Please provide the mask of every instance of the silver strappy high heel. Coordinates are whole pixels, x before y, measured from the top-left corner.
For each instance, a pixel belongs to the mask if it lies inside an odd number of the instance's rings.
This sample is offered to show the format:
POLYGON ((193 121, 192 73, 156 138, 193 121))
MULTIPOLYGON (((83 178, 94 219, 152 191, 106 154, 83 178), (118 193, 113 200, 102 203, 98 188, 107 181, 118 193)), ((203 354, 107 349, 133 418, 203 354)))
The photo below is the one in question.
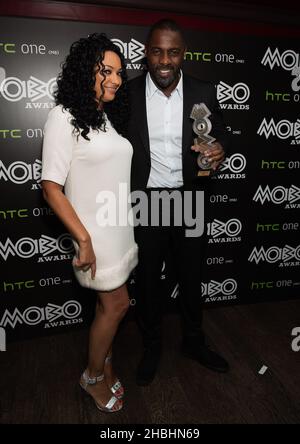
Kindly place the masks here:
MULTIPOLYGON (((110 389, 116 398, 117 397, 120 401, 124 396, 124 388, 119 379, 117 379, 117 380, 110 388, 110 389)), ((107 363, 111 362, 112 358, 112 356, 107 356, 105 360, 105 363, 107 363)))
MULTIPOLYGON (((120 403, 120 401, 116 396, 112 396, 106 405, 101 405, 93 398, 97 408, 102 412, 111 413, 119 411, 122 407, 122 400, 120 403), (115 406, 118 401, 119 405, 120 406, 116 407, 115 406)), ((104 374, 101 375, 97 377, 92 378, 88 376, 87 371, 86 369, 81 376, 80 381, 80 386, 91 396, 92 396, 90 392, 87 390, 88 385, 94 385, 98 382, 102 382, 104 378, 104 374)))

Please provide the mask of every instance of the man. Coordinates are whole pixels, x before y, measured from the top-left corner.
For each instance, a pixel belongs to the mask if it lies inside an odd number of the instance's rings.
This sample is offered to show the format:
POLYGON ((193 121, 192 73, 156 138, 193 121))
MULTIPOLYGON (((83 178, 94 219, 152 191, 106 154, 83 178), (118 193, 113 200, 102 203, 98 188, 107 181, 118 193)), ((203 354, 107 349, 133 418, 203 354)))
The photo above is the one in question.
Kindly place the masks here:
MULTIPOLYGON (((221 117, 214 86, 209 83, 200 81, 182 73, 181 69, 186 48, 181 30, 175 22, 168 20, 162 20, 152 26, 146 42, 145 49, 148 65, 148 73, 129 82, 131 105, 131 117, 129 125, 129 138, 133 146, 134 152, 132 162, 132 191, 145 191, 149 199, 149 210, 153 209, 151 202, 155 191, 170 193, 175 190, 183 195, 185 190, 193 193, 193 204, 197 205, 198 199, 197 190, 205 190, 209 179, 197 178, 198 167, 197 158, 199 148, 193 147, 195 135, 192 128, 193 120, 189 117, 194 104, 205 103, 211 113, 212 135, 216 140, 211 149, 204 151, 214 170, 224 159, 224 148, 226 144, 226 131, 221 117)), ((205 235, 190 238, 186 234, 186 225, 177 226, 172 215, 169 227, 160 222, 159 226, 152 226, 149 217, 149 226, 136 226, 135 237, 139 247, 139 264, 137 270, 137 286, 136 307, 139 325, 142 332, 145 350, 137 371, 136 381, 138 385, 148 385, 153 380, 159 363, 161 352, 161 341, 162 299, 160 293, 160 274, 166 253, 170 248, 175 263, 180 292, 179 298, 183 324, 183 353, 210 369, 221 372, 228 371, 228 364, 224 359, 207 347, 202 327, 201 288, 201 264, 204 255, 205 235)))

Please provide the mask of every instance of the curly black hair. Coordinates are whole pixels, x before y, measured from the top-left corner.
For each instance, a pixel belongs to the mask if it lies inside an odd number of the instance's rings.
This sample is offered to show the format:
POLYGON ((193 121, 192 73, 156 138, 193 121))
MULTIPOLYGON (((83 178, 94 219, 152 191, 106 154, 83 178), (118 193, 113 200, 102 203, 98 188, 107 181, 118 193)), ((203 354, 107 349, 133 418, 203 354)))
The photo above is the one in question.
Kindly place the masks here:
POLYGON ((127 122, 129 110, 126 67, 124 57, 119 48, 103 33, 95 33, 90 35, 86 38, 82 38, 72 44, 68 55, 62 65, 62 70, 57 79, 57 89, 54 93, 56 105, 60 104, 71 113, 73 117, 72 122, 75 134, 89 140, 88 134, 90 129, 106 131, 104 112, 118 133, 126 137, 127 129, 127 122), (120 57, 122 69, 121 75, 122 79, 122 85, 118 90, 114 101, 104 103, 103 110, 98 109, 98 104, 96 100, 96 94, 94 89, 96 72, 95 71, 95 65, 101 66, 106 51, 111 51, 115 53, 120 57))

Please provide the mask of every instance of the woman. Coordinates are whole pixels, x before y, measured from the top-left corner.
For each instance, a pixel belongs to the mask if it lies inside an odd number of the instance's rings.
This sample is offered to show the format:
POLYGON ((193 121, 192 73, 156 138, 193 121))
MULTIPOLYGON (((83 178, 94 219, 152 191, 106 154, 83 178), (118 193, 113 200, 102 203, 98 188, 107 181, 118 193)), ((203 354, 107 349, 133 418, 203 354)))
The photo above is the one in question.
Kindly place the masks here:
POLYGON ((97 213, 99 206, 101 192, 112 192, 116 199, 117 208, 129 209, 128 196, 118 197, 119 183, 125 183, 129 187, 132 147, 124 137, 128 115, 125 62, 118 48, 103 34, 93 34, 72 44, 71 48, 57 81, 58 86, 55 96, 57 106, 49 113, 45 128, 43 152, 42 184, 44 197, 71 234, 76 252, 73 262, 74 272, 81 285, 97 291, 97 303, 95 317, 90 329, 88 365, 80 379, 80 385, 93 397, 98 409, 107 412, 115 412, 122 408, 123 387, 113 371, 111 360, 113 340, 120 322, 129 307, 129 299, 125 283, 130 273, 137 264, 137 247, 134 241, 132 226, 105 226, 98 223, 97 213))

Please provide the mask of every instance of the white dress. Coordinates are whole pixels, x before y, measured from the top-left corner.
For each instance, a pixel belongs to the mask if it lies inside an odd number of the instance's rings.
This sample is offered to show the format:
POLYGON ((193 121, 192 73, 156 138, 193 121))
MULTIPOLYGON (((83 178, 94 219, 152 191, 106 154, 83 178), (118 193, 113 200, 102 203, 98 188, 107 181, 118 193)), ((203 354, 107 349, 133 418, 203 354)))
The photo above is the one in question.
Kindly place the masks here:
MULTIPOLYGON (((137 246, 134 240, 133 227, 124 216, 129 212, 131 207, 129 202, 132 147, 129 141, 118 134, 106 118, 106 132, 102 131, 90 130, 88 136, 90 141, 85 140, 82 136, 77 137, 72 133, 74 128, 71 123, 72 115, 59 105, 50 111, 45 127, 43 147, 42 180, 49 180, 64 186, 64 193, 72 205, 81 221, 91 236, 93 248, 96 256, 96 272, 95 279, 91 280, 91 270, 84 271, 73 266, 76 277, 82 286, 98 290, 107 291, 115 289, 125 283, 130 273, 137 264, 137 246), (121 212, 123 216, 122 220, 118 217, 121 212), (111 219, 108 221, 108 212, 111 219)), ((76 253, 79 245, 73 240, 76 253)))

